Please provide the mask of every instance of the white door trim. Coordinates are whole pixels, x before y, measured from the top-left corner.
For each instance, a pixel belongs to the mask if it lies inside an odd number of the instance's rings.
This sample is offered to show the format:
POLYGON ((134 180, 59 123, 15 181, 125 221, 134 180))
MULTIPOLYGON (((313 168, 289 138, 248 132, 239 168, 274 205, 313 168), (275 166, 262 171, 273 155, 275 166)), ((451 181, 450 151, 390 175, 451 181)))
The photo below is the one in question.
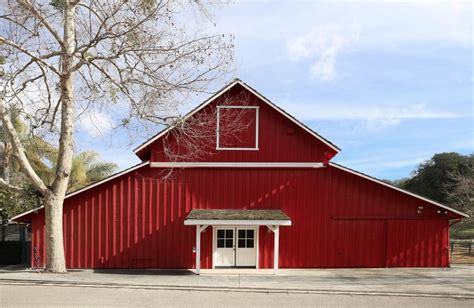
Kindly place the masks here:
POLYGON ((234 228, 234 244, 237 245, 236 240, 237 242, 236 233, 236 228, 245 228, 254 229, 255 231, 255 236, 256 262, 256 269, 260 268, 259 267, 259 232, 260 226, 250 225, 231 225, 233 226, 226 225, 220 226, 222 225, 213 225, 212 228, 213 232, 212 237, 212 269, 215 269, 215 257, 214 257, 217 246, 217 229, 220 228, 234 228))

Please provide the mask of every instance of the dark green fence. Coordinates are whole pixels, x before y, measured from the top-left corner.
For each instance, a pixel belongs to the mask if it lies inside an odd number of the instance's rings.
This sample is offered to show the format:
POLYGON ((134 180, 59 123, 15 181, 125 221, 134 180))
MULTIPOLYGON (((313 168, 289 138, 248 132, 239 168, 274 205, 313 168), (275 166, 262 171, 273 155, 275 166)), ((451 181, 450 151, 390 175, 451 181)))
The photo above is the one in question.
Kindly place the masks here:
POLYGON ((24 264, 27 267, 31 267, 31 243, 26 225, 19 225, 14 224, 10 225, 2 225, 0 228, 0 265, 24 264))

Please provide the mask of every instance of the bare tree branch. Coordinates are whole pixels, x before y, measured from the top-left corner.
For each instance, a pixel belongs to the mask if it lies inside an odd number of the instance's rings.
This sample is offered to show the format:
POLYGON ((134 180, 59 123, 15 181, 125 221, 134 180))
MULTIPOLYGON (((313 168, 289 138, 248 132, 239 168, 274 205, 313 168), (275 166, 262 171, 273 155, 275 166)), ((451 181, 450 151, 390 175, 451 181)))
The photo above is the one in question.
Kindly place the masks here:
POLYGON ((28 56, 34 61, 46 67, 58 75, 60 75, 60 73, 58 69, 46 62, 40 57, 36 56, 31 52, 23 47, 5 38, 1 37, 0 38, 0 44, 2 43, 10 46, 16 49, 24 54, 28 56))
POLYGON ((46 196, 49 194, 49 190, 33 169, 25 154, 25 150, 22 144, 12 123, 9 115, 4 105, 3 101, 0 101, 0 117, 2 121, 3 127, 7 134, 10 140, 15 151, 15 155, 23 171, 28 177, 35 186, 42 194, 46 196))
POLYGON ((4 188, 5 189, 16 193, 20 193, 23 192, 23 188, 21 187, 15 186, 7 183, 4 179, 0 179, 0 187, 4 188))
POLYGON ((62 37, 60 35, 48 21, 46 16, 43 15, 41 11, 36 8, 35 5, 28 0, 17 0, 18 3, 25 8, 30 12, 37 18, 38 22, 42 24, 48 29, 51 34, 56 40, 60 46, 64 49, 65 47, 62 37))

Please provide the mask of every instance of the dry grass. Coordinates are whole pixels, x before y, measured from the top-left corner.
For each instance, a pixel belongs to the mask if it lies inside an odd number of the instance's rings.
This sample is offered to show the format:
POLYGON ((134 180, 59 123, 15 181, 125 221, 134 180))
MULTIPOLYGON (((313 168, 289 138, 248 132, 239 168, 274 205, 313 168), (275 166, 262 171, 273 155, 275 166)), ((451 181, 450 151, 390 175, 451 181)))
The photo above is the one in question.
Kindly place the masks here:
POLYGON ((474 254, 469 255, 462 252, 453 252, 455 253, 451 254, 451 263, 456 264, 474 264, 474 254))

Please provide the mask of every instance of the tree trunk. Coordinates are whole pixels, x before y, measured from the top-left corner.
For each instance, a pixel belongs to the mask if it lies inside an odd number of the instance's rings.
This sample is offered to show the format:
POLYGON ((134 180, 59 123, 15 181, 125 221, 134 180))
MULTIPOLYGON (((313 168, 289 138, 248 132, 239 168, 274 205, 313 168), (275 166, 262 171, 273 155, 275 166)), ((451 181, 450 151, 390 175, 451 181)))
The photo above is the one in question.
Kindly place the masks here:
MULTIPOLYGON (((12 147, 9 141, 8 140, 8 136, 5 136, 7 140, 4 143, 3 164, 3 178, 6 184, 10 184, 10 170, 12 151, 12 147)), ((2 241, 6 241, 6 225, 7 221, 6 220, 5 214, 3 211, 2 213, 1 221, 2 225, 2 241)))
POLYGON ((55 177, 51 188, 52 192, 51 195, 45 197, 46 205, 46 234, 47 256, 47 271, 56 272, 66 272, 65 263, 63 237, 63 202, 67 189, 73 160, 74 142, 73 136, 74 130, 75 105, 74 92, 74 76, 72 68, 74 64, 73 54, 75 49, 75 17, 76 1, 66 0, 64 4, 64 43, 65 47, 61 56, 61 75, 60 79, 61 91, 61 129, 59 143, 59 154, 56 169, 55 177))
POLYGON ((5 182, 5 183, 10 184, 10 171, 12 152, 12 146, 10 142, 5 140, 4 145, 4 152, 3 171, 3 178, 5 182))
POLYGON ((66 270, 64 253, 63 230, 63 202, 64 198, 59 198, 56 196, 52 195, 44 198, 45 206, 46 243, 46 253, 47 259, 46 270, 52 272, 65 272, 66 270))

